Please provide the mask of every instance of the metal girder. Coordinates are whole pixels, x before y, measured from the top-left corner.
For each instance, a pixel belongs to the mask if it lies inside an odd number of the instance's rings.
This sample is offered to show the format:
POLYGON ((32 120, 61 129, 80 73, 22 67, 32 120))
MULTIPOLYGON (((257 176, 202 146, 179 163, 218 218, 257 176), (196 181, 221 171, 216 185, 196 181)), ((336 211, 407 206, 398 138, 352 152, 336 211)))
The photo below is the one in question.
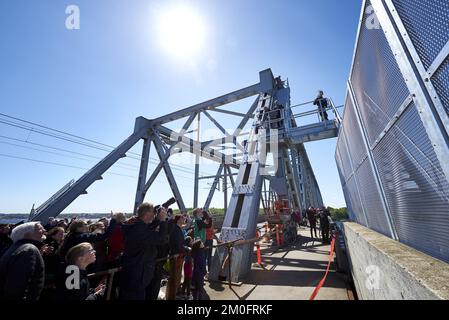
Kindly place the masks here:
POLYGON ((181 119, 194 113, 202 112, 202 111, 215 109, 215 108, 247 98, 257 94, 260 92, 260 84, 257 84, 250 86, 219 97, 175 112, 169 114, 152 120, 152 124, 155 126, 181 119))
POLYGON ((185 124, 182 129, 183 132, 187 131, 190 127, 195 118, 196 118, 197 114, 198 113, 195 113, 191 115, 185 124))
POLYGON ((56 199, 46 208, 40 213, 33 217, 33 221, 41 221, 44 223, 48 221, 48 218, 57 216, 71 204, 79 195, 87 193, 87 189, 96 181, 102 179, 102 175, 120 159, 126 157, 126 152, 130 150, 138 141, 147 135, 148 131, 148 127, 145 126, 145 118, 138 118, 136 121, 136 128, 134 133, 102 160, 79 179, 65 192, 56 199))
MULTIPOLYGON (((208 210, 209 208, 217 186, 219 179, 220 178, 216 177, 212 185, 208 196, 206 200, 205 204, 203 208, 204 210, 208 210)), ((217 176, 220 176, 222 173, 224 166, 225 165, 221 164, 217 172, 217 176)))
POLYGON ((258 94, 262 92, 267 92, 273 89, 274 81, 273 74, 270 68, 259 72, 259 83, 210 100, 192 106, 169 114, 152 120, 153 127, 163 124, 184 118, 191 115, 193 113, 197 113, 208 110, 212 110, 221 106, 235 102, 258 94))
MULTIPOLYGON (((224 177, 224 174, 217 176, 216 175, 212 176, 207 176, 199 177, 199 180, 205 180, 212 179, 217 177, 222 178, 224 177)), ((231 175, 236 176, 239 174, 236 173, 231 175)), ((226 175, 229 176, 229 173, 226 175)))
POLYGON ((164 153, 163 147, 163 143, 157 132, 156 130, 153 135, 153 142, 161 162, 170 187, 177 202, 179 208, 181 212, 187 212, 185 205, 174 177, 170 166, 168 162, 163 160, 168 159, 170 152, 164 153), (168 153, 168 157, 167 156, 168 153))
POLYGON ((172 145, 169 149, 164 155, 163 160, 161 160, 146 183, 144 187, 144 191, 146 195, 146 193, 154 182, 160 172, 163 168, 164 163, 168 160, 171 155, 173 149, 175 149, 175 145, 172 145))
POLYGON ((228 171, 228 176, 229 176, 232 188, 234 188, 235 184, 235 183, 233 176, 235 175, 239 175, 237 174, 232 174, 232 172, 229 166, 226 166, 226 170, 228 171))
POLYGON ((225 159, 231 160, 229 164, 237 169, 239 164, 237 160, 233 157, 230 159, 230 156, 210 148, 201 148, 201 142, 194 140, 184 136, 180 137, 178 133, 170 129, 163 126, 159 126, 157 131, 165 137, 162 138, 169 142, 174 137, 179 137, 178 142, 175 142, 177 147, 181 148, 185 152, 189 152, 195 154, 199 154, 203 157, 208 159, 219 163, 223 163, 225 159))
MULTIPOLYGON (((196 208, 198 207, 199 187, 199 169, 200 155, 196 153, 195 158, 195 163, 194 184, 194 194, 193 207, 196 208)), ((197 140, 200 140, 201 121, 201 117, 199 113, 198 115, 197 130, 197 140)))
POLYGON ((139 205, 143 203, 146 194, 145 187, 146 179, 148 168, 150 151, 151 147, 151 139, 147 138, 144 138, 140 168, 136 193, 134 205, 134 213, 136 213, 139 205))
MULTIPOLYGON (((176 145, 174 144, 165 153, 163 161, 160 161, 160 162, 153 172, 149 180, 145 183, 144 188, 144 192, 143 196, 144 198, 146 193, 154 182, 163 167, 163 163, 167 161, 171 155, 172 151, 175 149, 176 145)), ((192 114, 188 119, 184 125, 182 129, 182 133, 188 130, 190 127, 196 116, 196 114, 192 114)))
POLYGON ((254 117, 254 113, 258 107, 259 101, 260 96, 258 96, 243 119, 242 119, 240 123, 234 132, 234 134, 232 135, 236 136, 246 125, 250 119, 254 117))
POLYGON ((227 175, 227 167, 225 164, 224 169, 224 176, 223 183, 224 201, 224 210, 226 213, 228 205, 228 201, 227 180, 228 180, 227 175))
POLYGON ((242 117, 246 117, 246 114, 232 111, 219 109, 214 109, 210 110, 210 111, 226 114, 234 116, 242 117))
MULTIPOLYGON (((266 149, 265 130, 259 130, 260 121, 256 117, 250 135, 252 137, 246 147, 245 154, 235 184, 234 188, 225 217, 220 237, 221 241, 232 241, 239 238, 248 239, 252 238, 255 234, 259 209, 262 186, 262 182, 264 178, 261 172, 264 165, 261 160, 266 156, 264 152, 266 149)), ((232 253, 231 272, 228 276, 233 281, 238 281, 250 271, 253 248, 252 244, 234 248, 232 253)), ((217 249, 213 261, 213 267, 210 274, 210 279, 217 279, 219 274, 220 267, 225 258, 226 254, 223 250, 217 249)), ((272 101, 273 96, 270 96, 265 99, 259 99, 255 109, 264 110, 266 100, 272 101)), ((218 174, 219 176, 223 168, 221 165, 218 174)))
POLYGON ((224 134, 228 137, 230 136, 227 132, 207 111, 205 111, 203 112, 210 121, 212 121, 215 126, 224 134))

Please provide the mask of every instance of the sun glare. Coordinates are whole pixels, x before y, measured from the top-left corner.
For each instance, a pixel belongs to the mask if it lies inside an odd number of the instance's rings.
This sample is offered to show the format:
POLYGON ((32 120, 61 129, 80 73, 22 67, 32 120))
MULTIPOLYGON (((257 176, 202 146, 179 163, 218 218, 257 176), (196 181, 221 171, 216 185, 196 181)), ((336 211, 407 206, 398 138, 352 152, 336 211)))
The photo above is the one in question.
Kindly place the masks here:
POLYGON ((159 42, 160 44, 167 54, 180 59, 191 59, 198 55, 204 46, 205 36, 205 27, 202 17, 193 8, 183 5, 177 5, 162 9, 157 15, 157 31, 159 42))

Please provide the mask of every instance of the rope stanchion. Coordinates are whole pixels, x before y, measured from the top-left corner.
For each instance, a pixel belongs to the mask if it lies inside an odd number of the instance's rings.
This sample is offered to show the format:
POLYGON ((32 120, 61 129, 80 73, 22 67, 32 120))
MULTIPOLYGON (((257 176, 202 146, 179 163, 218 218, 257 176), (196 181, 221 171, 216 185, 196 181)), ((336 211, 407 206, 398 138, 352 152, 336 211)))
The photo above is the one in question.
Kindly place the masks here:
POLYGON ((335 237, 333 237, 331 244, 329 259, 328 264, 325 275, 324 276, 319 283, 310 297, 309 300, 314 300, 325 282, 329 272, 331 263, 332 262, 335 245, 335 237))

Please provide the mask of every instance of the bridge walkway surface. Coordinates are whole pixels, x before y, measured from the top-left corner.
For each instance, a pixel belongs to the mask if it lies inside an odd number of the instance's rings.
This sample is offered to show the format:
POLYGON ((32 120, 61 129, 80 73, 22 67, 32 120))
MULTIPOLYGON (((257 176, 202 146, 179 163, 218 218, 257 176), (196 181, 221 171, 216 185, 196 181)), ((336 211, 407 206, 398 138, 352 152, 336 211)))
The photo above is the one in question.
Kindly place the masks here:
MULTIPOLYGON (((213 282, 206 282, 205 289, 211 300, 308 300, 317 285, 325 274, 329 258, 330 245, 323 245, 319 239, 312 240, 308 229, 301 227, 298 232, 300 236, 296 244, 283 248, 277 248, 261 243, 261 253, 263 268, 254 263, 249 275, 238 285, 233 285, 231 290, 227 283, 213 282)), ((315 300, 351 300, 352 296, 347 288, 345 276, 337 273, 333 261, 325 283, 318 294, 315 300)))

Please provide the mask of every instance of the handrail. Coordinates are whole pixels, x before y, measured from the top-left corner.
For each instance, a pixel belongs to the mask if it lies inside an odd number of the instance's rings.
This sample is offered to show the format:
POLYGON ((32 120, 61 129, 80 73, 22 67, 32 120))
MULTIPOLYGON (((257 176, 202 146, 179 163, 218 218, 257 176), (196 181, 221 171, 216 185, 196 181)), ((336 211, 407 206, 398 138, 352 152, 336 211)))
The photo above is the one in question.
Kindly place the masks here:
POLYGON ((290 109, 294 108, 310 104, 314 102, 314 100, 306 102, 299 104, 289 107, 292 108, 290 109))
MULTIPOLYGON (((320 112, 317 110, 310 110, 301 113, 295 114, 293 114, 293 118, 298 118, 312 115, 317 114, 320 112)), ((340 106, 335 107, 335 109, 340 109, 344 107, 344 105, 340 105, 340 106)), ((326 110, 329 110, 333 108, 331 108, 326 108, 326 110)))
POLYGON ((335 116, 337 121, 338 121, 338 125, 340 125, 342 123, 342 119, 339 113, 338 112, 337 108, 336 108, 334 103, 332 99, 330 98, 329 97, 330 104, 332 108, 332 110, 335 116))

